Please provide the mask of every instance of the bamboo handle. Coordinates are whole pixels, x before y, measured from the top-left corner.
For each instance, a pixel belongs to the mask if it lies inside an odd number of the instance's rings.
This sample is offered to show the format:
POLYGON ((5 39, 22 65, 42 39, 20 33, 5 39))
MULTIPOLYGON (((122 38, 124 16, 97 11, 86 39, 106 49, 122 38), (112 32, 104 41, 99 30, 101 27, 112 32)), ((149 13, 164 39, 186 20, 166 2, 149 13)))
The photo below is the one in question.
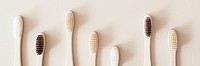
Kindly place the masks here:
POLYGON ((73 49, 72 46, 73 48, 72 43, 73 45, 72 40, 72 32, 66 32, 68 33, 67 36, 67 66, 74 66, 73 55, 73 49))
POLYGON ((38 61, 37 62, 37 66, 43 66, 43 53, 42 55, 38 55, 37 59, 38 61))
POLYGON ((172 52, 171 51, 170 58, 171 62, 171 66, 176 66, 176 51, 172 52))
POLYGON ((91 66, 96 66, 96 53, 92 53, 91 60, 91 66))
POLYGON ((151 52, 150 45, 150 37, 147 37, 145 43, 146 46, 144 47, 146 48, 145 55, 145 62, 144 66, 151 66, 151 57, 150 50, 151 52))
POLYGON ((15 57, 14 66, 22 66, 21 52, 21 37, 17 37, 15 41, 15 57))

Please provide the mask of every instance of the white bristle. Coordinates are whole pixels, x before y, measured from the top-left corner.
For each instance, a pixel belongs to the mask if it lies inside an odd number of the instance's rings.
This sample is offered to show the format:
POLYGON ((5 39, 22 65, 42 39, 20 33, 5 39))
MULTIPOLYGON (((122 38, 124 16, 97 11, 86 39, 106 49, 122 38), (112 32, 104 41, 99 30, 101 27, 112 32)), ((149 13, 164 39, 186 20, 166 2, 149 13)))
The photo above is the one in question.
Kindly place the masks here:
POLYGON ((90 49, 92 53, 97 53, 98 47, 98 36, 96 32, 92 32, 90 38, 90 49))
POLYGON ((171 51, 176 51, 177 49, 177 45, 178 43, 176 31, 173 29, 171 29, 169 33, 169 46, 171 51))
POLYGON ((20 16, 16 16, 13 22, 13 34, 14 38, 21 37, 22 36, 23 28, 23 18, 20 16))
POLYGON ((146 20, 147 17, 149 17, 151 18, 151 16, 147 14, 147 15, 144 16, 146 20))
POLYGON ((68 11, 66 15, 66 19, 67 27, 68 32, 72 32, 74 28, 74 15, 72 11, 68 11))
POLYGON ((110 54, 110 58, 111 66, 118 66, 119 62, 119 49, 116 47, 112 47, 111 50, 110 54))

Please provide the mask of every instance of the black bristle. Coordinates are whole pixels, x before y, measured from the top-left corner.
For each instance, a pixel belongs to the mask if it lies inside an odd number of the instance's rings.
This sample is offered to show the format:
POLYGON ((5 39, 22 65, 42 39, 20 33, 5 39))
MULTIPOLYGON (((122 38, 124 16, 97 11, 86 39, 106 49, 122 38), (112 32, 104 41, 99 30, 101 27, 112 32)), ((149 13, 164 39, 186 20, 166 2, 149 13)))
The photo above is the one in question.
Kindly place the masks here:
POLYGON ((41 55, 43 53, 44 45, 44 37, 42 35, 38 35, 37 39, 36 40, 36 51, 37 55, 41 55))
POLYGON ((151 19, 150 17, 146 17, 145 22, 145 33, 147 37, 150 37, 151 35, 151 31, 152 26, 151 22, 152 24, 151 19))

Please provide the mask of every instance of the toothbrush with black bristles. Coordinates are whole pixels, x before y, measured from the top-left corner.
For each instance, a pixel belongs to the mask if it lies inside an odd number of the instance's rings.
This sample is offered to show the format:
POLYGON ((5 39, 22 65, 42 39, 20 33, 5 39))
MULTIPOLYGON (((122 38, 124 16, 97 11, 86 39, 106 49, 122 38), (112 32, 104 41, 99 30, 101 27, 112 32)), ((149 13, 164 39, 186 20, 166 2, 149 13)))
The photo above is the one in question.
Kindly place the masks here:
POLYGON ((45 38, 45 34, 44 33, 40 33, 40 35, 39 33, 36 39, 36 47, 37 61, 37 66, 43 66, 43 58, 44 60, 43 56, 44 58, 45 48, 46 42, 45 38))
POLYGON ((17 16, 17 18, 16 16, 13 22, 13 35, 15 39, 15 53, 14 66, 22 66, 22 57, 21 59, 22 55, 21 49, 22 51, 21 47, 22 43, 23 29, 23 18, 21 16, 17 16))
POLYGON ((152 24, 152 20, 150 16, 148 15, 147 15, 144 20, 144 24, 145 38, 145 50, 146 48, 145 53, 145 61, 144 66, 151 66, 151 38, 152 24))

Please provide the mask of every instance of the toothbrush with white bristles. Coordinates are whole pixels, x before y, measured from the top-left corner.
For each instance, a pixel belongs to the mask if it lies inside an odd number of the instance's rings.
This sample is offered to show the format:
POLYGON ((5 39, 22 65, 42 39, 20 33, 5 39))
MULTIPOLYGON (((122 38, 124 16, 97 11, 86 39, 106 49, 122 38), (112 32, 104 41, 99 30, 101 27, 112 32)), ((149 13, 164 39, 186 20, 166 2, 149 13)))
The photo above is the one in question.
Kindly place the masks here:
POLYGON ((176 31, 173 29, 172 28, 169 32, 169 45, 170 55, 171 65, 169 66, 176 66, 176 57, 177 45, 178 43, 176 31))
POLYGON ((74 25, 74 15, 72 11, 68 11, 66 17, 66 21, 67 31, 66 36, 67 34, 67 58, 66 56, 67 62, 67 66, 74 66, 73 53, 73 39, 72 41, 73 37, 74 25))
POLYGON ((96 57, 98 49, 98 44, 99 44, 98 40, 99 42, 98 36, 96 32, 92 32, 90 36, 89 42, 90 46, 89 44, 90 48, 91 56, 91 66, 96 66, 96 57))
POLYGON ((15 53, 14 66, 22 66, 22 59, 21 56, 22 58, 21 54, 22 55, 21 51, 22 41, 23 27, 23 20, 21 16, 17 16, 17 18, 16 16, 13 22, 13 35, 15 39, 15 53))
POLYGON ((119 51, 118 47, 112 47, 111 50, 110 54, 110 58, 111 66, 118 66, 119 64, 119 51))
POLYGON ((145 53, 145 59, 144 66, 151 66, 151 38, 152 24, 152 20, 150 16, 148 15, 147 15, 144 20, 144 24, 145 38, 145 50, 146 48, 145 53))

